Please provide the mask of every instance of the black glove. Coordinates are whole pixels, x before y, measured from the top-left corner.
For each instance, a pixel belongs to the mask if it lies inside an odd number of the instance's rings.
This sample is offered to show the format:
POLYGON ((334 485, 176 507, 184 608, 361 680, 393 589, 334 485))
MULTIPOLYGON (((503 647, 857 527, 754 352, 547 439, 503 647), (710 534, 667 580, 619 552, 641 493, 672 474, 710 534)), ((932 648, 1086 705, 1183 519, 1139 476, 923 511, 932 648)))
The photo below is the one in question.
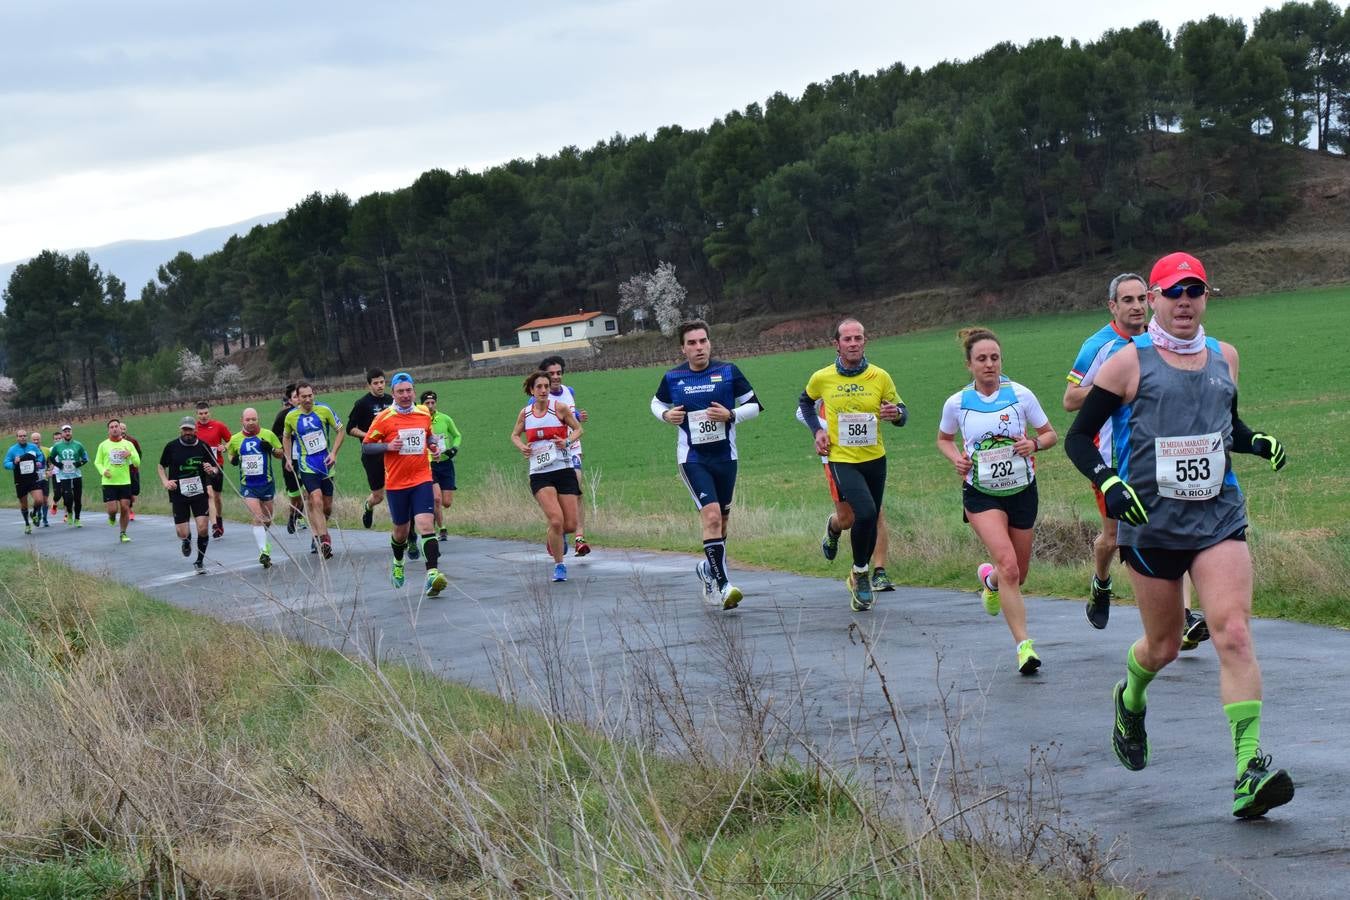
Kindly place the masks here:
POLYGON ((451 447, 448 451, 448 459, 454 459, 458 452, 459 447, 451 447))
POLYGON ((1262 458, 1270 461, 1272 469, 1276 471, 1283 468, 1287 462, 1286 452, 1281 442, 1272 436, 1261 433, 1254 433, 1252 437, 1252 453, 1262 458))
POLYGON ((1135 526, 1140 526, 1148 522, 1148 515, 1137 494, 1132 487, 1117 476, 1113 475, 1102 483, 1100 489, 1104 497, 1108 516, 1135 526))

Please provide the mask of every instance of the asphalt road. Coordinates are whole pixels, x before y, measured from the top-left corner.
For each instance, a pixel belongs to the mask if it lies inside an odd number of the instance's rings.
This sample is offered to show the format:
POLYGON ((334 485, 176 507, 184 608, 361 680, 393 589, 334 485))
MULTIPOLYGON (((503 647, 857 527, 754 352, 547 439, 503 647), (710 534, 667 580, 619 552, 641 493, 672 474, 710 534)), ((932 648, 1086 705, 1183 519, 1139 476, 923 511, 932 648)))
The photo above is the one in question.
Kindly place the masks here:
POLYGON ((1093 840, 1114 859, 1109 874, 1151 894, 1216 897, 1329 897, 1350 894, 1350 825, 1346 742, 1350 726, 1343 686, 1350 682, 1350 632, 1261 619, 1253 627, 1265 677, 1264 749, 1293 774, 1298 795, 1265 819, 1241 822, 1230 817, 1233 765, 1227 723, 1218 700, 1217 661, 1208 643, 1168 668, 1150 687, 1151 765, 1137 774, 1118 766, 1110 750, 1111 686, 1123 675, 1126 648, 1140 630, 1133 607, 1116 607, 1105 632, 1089 628, 1080 602, 1030 598, 1029 621, 1045 666, 1032 678, 1017 675, 1013 643, 1002 621, 986 616, 975 593, 906 588, 880 595, 871 613, 852 614, 841 581, 736 568, 732 570, 747 599, 729 614, 698 599, 693 556, 599 549, 583 561, 569 557, 571 579, 549 584, 550 563, 540 545, 455 537, 440 546, 451 585, 440 599, 419 599, 421 563, 408 563, 410 585, 396 590, 388 582, 388 537, 382 532, 334 531, 335 558, 326 564, 308 553, 308 535, 279 535, 274 569, 262 572, 249 529, 234 522, 210 548, 207 574, 198 576, 180 555, 167 517, 140 516, 124 545, 95 509, 79 531, 56 524, 26 538, 8 510, 0 527, 0 547, 25 548, 122 581, 184 608, 370 657, 403 658, 445 677, 511 695, 678 749, 761 743, 829 761, 898 802, 925 793, 942 811, 975 806, 964 818, 973 830, 1027 837, 1065 835, 1060 852, 1071 854, 1074 840, 1093 840))

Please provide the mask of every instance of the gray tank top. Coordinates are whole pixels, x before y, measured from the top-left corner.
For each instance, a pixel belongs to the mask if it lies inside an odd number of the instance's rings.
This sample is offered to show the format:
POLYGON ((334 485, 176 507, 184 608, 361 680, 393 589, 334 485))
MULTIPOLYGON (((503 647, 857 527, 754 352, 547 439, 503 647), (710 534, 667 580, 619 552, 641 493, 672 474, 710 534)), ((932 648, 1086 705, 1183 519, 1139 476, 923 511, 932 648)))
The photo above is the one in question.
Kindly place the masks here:
POLYGON ((1223 540, 1246 525, 1245 502, 1230 464, 1232 405, 1237 390, 1217 340, 1208 339, 1206 366, 1192 372, 1168 366, 1147 335, 1134 338, 1138 353, 1140 372, 1137 396, 1128 408, 1124 433, 1116 438, 1120 476, 1135 489, 1150 517, 1144 526, 1118 525, 1118 544, 1143 548, 1202 549, 1223 540))

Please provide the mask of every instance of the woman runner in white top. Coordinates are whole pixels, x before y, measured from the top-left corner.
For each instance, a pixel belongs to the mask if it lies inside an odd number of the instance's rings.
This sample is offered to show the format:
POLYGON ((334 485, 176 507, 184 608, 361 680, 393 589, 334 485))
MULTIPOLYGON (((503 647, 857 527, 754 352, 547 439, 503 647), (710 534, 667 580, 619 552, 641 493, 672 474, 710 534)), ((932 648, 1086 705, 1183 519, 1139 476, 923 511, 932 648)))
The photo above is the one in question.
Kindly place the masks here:
POLYGON ((550 397, 550 378, 545 372, 535 372, 524 380, 525 393, 534 401, 519 413, 511 435, 512 442, 528 461, 531 490, 547 521, 547 547, 555 562, 552 581, 566 581, 566 567, 563 563, 565 534, 576 530, 578 501, 580 489, 568 450, 569 444, 578 439, 584 430, 570 408, 550 397))
POLYGON ((991 560, 978 568, 985 608, 990 615, 1002 613, 1017 645, 1019 672, 1029 676, 1042 665, 1027 632, 1025 604, 1020 590, 1029 568, 1038 503, 1034 454, 1055 445, 1057 436, 1037 399, 1027 388, 1002 376, 1001 345, 993 332, 980 328, 967 328, 958 333, 973 380, 966 388, 952 395, 944 405, 937 440, 938 450, 951 461, 963 481, 963 515, 989 551, 991 560), (964 444, 958 449, 953 438, 959 430, 964 444))

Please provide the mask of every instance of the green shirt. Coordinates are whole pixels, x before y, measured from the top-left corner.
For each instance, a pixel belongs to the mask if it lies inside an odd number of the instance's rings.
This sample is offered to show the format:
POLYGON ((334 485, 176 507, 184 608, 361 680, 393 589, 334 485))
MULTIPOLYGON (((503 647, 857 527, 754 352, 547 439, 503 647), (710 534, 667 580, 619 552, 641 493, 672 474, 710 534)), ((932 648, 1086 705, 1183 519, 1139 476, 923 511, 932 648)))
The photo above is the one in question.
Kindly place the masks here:
POLYGON ((293 446, 297 447, 300 472, 326 476, 331 474, 326 464, 326 457, 330 453, 340 422, 330 407, 316 402, 311 411, 307 412, 298 407, 290 411, 286 417, 284 428, 285 433, 292 436, 293 446))
POLYGON ((58 441, 52 447, 49 456, 50 464, 56 471, 56 476, 59 481, 71 480, 83 477, 80 468, 90 462, 86 449, 80 442, 73 439, 69 441, 58 441))
POLYGON ((234 434, 229 441, 225 453, 230 463, 239 467, 239 483, 241 487, 254 488, 265 488, 274 485, 271 464, 273 450, 281 450, 283 445, 273 432, 267 429, 260 429, 256 434, 247 435, 241 431, 234 434))
POLYGON ((114 441, 107 439, 100 444, 96 452, 95 465, 100 473, 103 485, 110 486, 131 485, 131 466, 140 467, 141 459, 134 446, 129 440, 114 441))
POLYGON ((433 417, 431 430, 437 437, 437 442, 441 449, 441 453, 432 458, 432 462, 443 462, 450 459, 449 449, 459 447, 461 443, 461 434, 448 414, 438 411, 433 417))

